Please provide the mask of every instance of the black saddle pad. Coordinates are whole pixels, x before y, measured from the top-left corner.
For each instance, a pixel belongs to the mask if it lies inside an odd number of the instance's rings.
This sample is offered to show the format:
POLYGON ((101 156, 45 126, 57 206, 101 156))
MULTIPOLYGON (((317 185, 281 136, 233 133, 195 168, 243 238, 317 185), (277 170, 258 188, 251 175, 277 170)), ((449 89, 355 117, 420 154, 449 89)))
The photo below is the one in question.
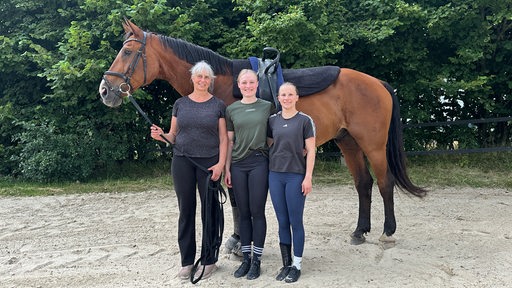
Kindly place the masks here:
MULTIPOLYGON (((321 66, 317 67, 297 69, 283 69, 283 77, 285 82, 290 82, 296 85, 299 91, 299 96, 307 96, 322 91, 334 82, 337 78, 340 72, 340 68, 336 66, 321 66)), ((252 69, 251 65, 249 60, 233 60, 233 92, 235 98, 243 98, 236 82, 239 72, 243 69, 252 69)))
POLYGON ((336 66, 321 66, 317 67, 298 69, 283 69, 283 75, 284 81, 290 82, 296 85, 299 91, 299 96, 305 96, 313 94, 319 92, 323 90, 333 83, 337 78, 340 72, 340 68, 336 66))

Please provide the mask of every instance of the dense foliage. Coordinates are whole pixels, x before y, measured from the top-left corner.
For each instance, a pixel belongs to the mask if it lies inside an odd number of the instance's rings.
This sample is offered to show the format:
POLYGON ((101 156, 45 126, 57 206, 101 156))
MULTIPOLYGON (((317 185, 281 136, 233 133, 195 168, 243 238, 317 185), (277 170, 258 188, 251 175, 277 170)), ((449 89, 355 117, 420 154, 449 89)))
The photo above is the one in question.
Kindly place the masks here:
MULTIPOLYGON (((189 0, 185 1, 163 0, 45 0, 5 0, 0 3, 0 157, 0 176, 11 176, 43 181, 64 179, 77 180, 87 179, 113 162, 138 161, 151 161, 161 156, 156 141, 148 140, 147 125, 128 104, 116 109, 109 109, 99 101, 97 89, 103 73, 110 65, 122 43, 122 20, 125 16, 146 30, 183 39, 211 49, 229 58, 242 58, 261 55, 261 49, 266 46, 276 47, 282 51, 282 64, 287 68, 335 65, 357 69, 387 81, 397 88, 404 124, 464 119, 475 119, 510 116, 512 109, 511 89, 512 57, 512 0, 493 1, 473 0, 446 1, 442 0, 417 1, 399 0, 189 0)), ((468 126, 448 126, 425 129, 406 130, 405 141, 407 151, 452 147, 455 140, 460 147, 511 146, 512 126, 510 122, 482 123, 468 126)), ((154 121, 168 128, 171 106, 179 95, 166 83, 156 82, 135 95, 154 121)))

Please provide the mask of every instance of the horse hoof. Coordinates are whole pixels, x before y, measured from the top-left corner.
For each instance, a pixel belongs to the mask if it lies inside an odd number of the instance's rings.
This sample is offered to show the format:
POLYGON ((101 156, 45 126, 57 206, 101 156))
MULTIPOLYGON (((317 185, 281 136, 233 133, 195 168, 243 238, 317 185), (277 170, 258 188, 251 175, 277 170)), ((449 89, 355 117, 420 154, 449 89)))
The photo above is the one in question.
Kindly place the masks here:
POLYGON ((364 243, 366 239, 365 238, 363 235, 364 234, 357 235, 354 233, 352 233, 351 236, 351 244, 354 245, 359 245, 364 243))
POLYGON ((395 243, 396 241, 396 239, 392 236, 388 236, 384 233, 380 236, 379 241, 386 243, 395 243))
POLYGON ((392 236, 387 236, 384 232, 379 239, 380 242, 383 249, 386 250, 395 247, 396 239, 392 236))

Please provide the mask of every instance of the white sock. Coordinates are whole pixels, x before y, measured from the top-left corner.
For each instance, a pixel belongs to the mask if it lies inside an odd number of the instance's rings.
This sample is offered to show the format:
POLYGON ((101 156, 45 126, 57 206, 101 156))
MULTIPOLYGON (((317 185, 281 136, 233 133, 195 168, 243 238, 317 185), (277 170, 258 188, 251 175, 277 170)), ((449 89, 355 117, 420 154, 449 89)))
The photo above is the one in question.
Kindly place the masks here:
POLYGON ((294 256, 293 259, 293 266, 294 266, 299 270, 301 270, 301 267, 302 257, 300 257, 294 256))

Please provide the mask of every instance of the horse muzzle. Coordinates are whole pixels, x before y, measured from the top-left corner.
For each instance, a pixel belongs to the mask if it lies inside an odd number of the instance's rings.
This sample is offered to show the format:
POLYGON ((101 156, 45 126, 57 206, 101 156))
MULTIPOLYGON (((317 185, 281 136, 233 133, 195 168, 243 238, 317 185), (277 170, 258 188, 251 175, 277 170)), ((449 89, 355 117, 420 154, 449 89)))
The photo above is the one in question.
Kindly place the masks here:
POLYGON ((102 102, 107 106, 113 108, 120 106, 122 104, 122 100, 123 96, 120 88, 115 89, 117 88, 111 86, 105 79, 103 79, 100 84, 99 88, 99 92, 102 102))

